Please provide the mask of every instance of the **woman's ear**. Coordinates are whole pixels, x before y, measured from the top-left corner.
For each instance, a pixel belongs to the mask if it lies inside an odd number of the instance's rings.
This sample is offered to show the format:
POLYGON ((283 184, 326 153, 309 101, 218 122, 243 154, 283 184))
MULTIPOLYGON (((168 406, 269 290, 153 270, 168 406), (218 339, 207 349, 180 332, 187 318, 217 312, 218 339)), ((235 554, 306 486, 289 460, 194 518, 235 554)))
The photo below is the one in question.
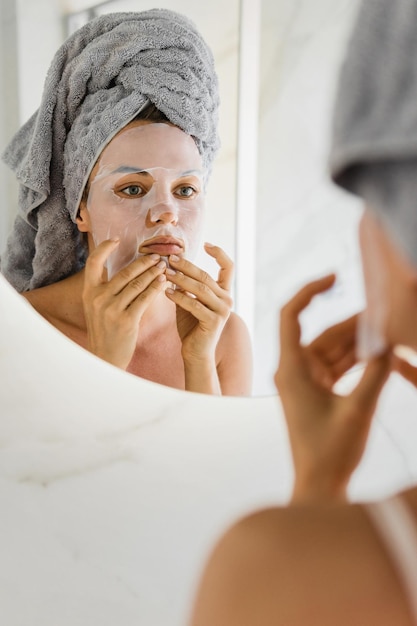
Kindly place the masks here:
POLYGON ((86 205, 86 202, 83 198, 81 201, 76 219, 76 223, 80 232, 91 232, 91 228, 90 215, 86 205))

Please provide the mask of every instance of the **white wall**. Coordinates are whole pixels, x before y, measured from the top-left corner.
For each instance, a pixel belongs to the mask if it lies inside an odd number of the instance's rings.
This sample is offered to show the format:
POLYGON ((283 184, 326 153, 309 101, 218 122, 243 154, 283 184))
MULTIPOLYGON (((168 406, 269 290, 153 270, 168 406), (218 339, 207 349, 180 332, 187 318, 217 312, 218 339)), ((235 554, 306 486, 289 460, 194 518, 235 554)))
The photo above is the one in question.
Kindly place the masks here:
POLYGON ((291 0, 262 0, 261 76, 258 163, 255 344, 255 389, 258 394, 274 393, 272 378, 278 360, 278 311, 290 296, 308 280, 333 271, 338 274, 338 285, 327 295, 317 299, 303 319, 305 336, 312 336, 327 325, 345 317, 362 307, 363 294, 357 244, 356 229, 360 213, 358 202, 329 183, 327 167, 333 100, 339 68, 358 5, 358 0, 302 0, 298 3, 291 0))
MULTIPOLYGON (((18 113, 16 105, 18 90, 18 77, 16 35, 17 24, 15 0, 3 0, 0 4, 0 84, 3 92, 7 94, 7 98, 0 97, 0 152, 2 152, 18 123, 18 113)), ((0 211, 0 251, 4 247, 6 240, 6 235, 11 226, 17 201, 17 187, 14 177, 4 164, 0 162, 0 184, 4 200, 4 210, 0 211)))

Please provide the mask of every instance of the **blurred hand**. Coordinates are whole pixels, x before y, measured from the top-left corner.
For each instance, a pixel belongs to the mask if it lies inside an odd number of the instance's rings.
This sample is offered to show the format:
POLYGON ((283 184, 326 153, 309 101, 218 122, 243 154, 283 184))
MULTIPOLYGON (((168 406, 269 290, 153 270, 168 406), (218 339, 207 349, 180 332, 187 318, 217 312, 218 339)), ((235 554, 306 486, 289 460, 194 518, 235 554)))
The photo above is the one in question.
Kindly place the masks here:
POLYGON ((281 309, 280 340, 281 355, 275 381, 282 403, 287 424, 295 471, 294 501, 321 499, 345 499, 346 488, 352 473, 360 462, 365 448, 372 418, 380 392, 389 374, 391 358, 388 353, 369 362, 357 387, 348 396, 339 396, 332 391, 333 383, 354 364, 354 333, 356 322, 354 317, 326 331, 307 347, 300 345, 301 331, 298 317, 314 296, 327 290, 334 284, 335 276, 331 275, 306 285, 281 309))
POLYGON ((393 369, 396 371, 404 378, 416 387, 417 387, 417 367, 414 366, 407 361, 394 354, 393 357, 393 369))
POLYGON ((327 329, 322 333, 307 346, 305 348, 305 353, 307 357, 314 365, 312 373, 317 382, 331 390, 336 382, 352 367, 357 363, 356 348, 356 335, 358 319, 358 314, 355 315, 327 329))

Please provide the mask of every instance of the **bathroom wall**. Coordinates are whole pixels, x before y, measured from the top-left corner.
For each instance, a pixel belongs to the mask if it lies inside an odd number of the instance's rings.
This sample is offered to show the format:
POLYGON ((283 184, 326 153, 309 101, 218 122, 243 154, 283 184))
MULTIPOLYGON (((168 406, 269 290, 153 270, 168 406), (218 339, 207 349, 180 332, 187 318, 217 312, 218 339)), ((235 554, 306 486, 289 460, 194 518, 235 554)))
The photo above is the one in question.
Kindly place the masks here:
MULTIPOLYGON (((0 97, 0 153, 10 137, 13 131, 18 125, 18 113, 16 105, 18 98, 18 78, 16 34, 17 25, 15 0, 3 0, 0 4, 0 82, 3 91, 8 97, 0 97)), ((4 165, 0 163, 0 184, 5 202, 4 209, 0 213, 0 250, 5 245, 6 235, 10 228, 12 223, 16 193, 16 184, 13 175, 4 165)))
POLYGON ((272 376, 277 363, 278 353, 277 345, 278 312, 283 303, 305 282, 331 271, 337 271, 338 283, 328 295, 318 298, 303 317, 305 338, 310 337, 329 324, 361 308, 363 299, 356 234, 356 229, 360 211, 358 202, 329 183, 327 167, 333 100, 338 72, 358 5, 358 0, 298 0, 262 0, 260 72, 259 131, 256 217, 257 221, 255 311, 255 389, 258 394, 273 393, 272 376))

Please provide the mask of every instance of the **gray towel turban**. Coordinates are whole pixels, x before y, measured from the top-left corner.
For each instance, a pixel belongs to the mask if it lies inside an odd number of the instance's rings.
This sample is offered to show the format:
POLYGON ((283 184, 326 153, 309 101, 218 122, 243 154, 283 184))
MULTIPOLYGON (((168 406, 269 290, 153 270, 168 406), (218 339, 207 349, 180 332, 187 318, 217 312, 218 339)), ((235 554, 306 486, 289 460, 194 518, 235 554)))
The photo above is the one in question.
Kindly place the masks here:
POLYGON ((47 76, 40 108, 17 133, 5 151, 3 159, 15 173, 20 184, 18 216, 1 260, 1 271, 19 292, 53 283, 80 270, 86 262, 86 247, 74 222, 84 187, 93 166, 101 151, 114 135, 138 114, 147 104, 152 103, 174 124, 193 137, 201 154, 204 166, 208 172, 219 145, 217 130, 219 97, 217 78, 211 51, 190 20, 172 11, 156 9, 137 13, 117 13, 105 15, 91 21, 71 36, 56 53, 47 76))
POLYGON ((335 182, 346 189, 362 197, 370 208, 379 215, 393 238, 410 260, 417 265, 417 0, 364 0, 360 8, 340 77, 334 117, 333 142, 330 159, 330 171, 335 182))

